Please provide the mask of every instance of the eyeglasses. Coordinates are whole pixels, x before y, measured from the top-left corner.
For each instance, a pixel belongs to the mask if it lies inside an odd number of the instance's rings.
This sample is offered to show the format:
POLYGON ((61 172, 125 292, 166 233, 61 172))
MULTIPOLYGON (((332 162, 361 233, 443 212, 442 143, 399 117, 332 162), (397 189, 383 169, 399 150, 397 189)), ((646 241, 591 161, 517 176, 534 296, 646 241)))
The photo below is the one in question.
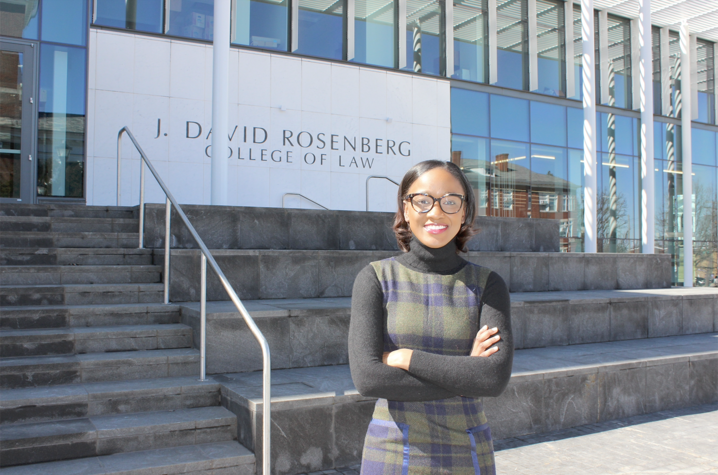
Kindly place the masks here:
POLYGON ((447 214, 454 214, 460 211, 462 207, 465 198, 463 195, 452 193, 447 194, 439 198, 435 198, 427 193, 413 193, 405 196, 404 200, 410 201, 413 208, 417 213, 424 214, 430 212, 433 208, 436 202, 439 202, 439 205, 443 212, 447 214))

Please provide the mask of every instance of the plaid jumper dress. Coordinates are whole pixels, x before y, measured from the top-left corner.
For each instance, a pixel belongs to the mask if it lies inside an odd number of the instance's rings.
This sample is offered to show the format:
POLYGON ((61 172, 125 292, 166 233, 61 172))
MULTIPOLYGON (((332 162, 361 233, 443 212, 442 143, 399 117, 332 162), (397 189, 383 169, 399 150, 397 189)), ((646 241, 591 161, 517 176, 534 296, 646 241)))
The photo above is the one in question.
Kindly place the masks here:
MULTIPOLYGON (((490 430, 483 410, 482 398, 458 397, 447 399, 418 402, 404 402, 379 399, 367 431, 363 453, 361 473, 365 475, 392 474, 401 475, 468 474, 495 475, 494 454, 490 430)), ((478 331, 481 296, 491 270, 469 262, 455 274, 445 275, 424 273, 410 269, 391 258, 372 263, 382 288, 385 308, 384 351, 388 352, 403 348, 407 348, 445 355, 465 356, 470 353, 474 337, 478 331)))

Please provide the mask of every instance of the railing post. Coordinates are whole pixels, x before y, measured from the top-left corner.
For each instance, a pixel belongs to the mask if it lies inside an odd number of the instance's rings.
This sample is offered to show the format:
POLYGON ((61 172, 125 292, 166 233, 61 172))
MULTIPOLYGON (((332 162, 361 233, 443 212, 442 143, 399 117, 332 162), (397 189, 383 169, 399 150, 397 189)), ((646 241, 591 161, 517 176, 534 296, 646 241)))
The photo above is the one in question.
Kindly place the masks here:
POLYGON ((144 246, 144 220, 145 216, 144 211, 145 211, 144 207, 145 181, 145 169, 143 161, 141 157, 140 162, 141 169, 140 176, 140 192, 139 215, 139 249, 142 249, 144 246))
POLYGON ((165 242, 164 265, 164 303, 169 304, 170 278, 170 253, 171 235, 170 231, 171 227, 171 203, 169 197, 166 197, 165 222, 165 236, 164 240, 165 242))
POLYGON ((207 259, 204 253, 201 251, 201 285, 200 308, 200 380, 205 382, 206 370, 206 308, 207 278, 207 259))

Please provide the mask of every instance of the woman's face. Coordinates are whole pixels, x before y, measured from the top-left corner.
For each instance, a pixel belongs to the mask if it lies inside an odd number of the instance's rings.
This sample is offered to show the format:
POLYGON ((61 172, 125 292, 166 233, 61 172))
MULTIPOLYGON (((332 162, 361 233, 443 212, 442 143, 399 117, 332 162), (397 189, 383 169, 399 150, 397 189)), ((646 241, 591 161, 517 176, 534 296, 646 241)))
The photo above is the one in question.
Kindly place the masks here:
MULTIPOLYGON (((432 248, 440 248, 451 242, 458 233, 465 218, 465 204, 460 211, 454 214, 445 214, 437 201, 428 213, 420 213, 416 212, 409 201, 404 201, 404 217, 408 224, 413 235, 426 246, 432 248)), ((459 180, 446 170, 442 168, 434 168, 419 176, 408 189, 407 194, 418 193, 426 193, 435 198, 439 198, 449 193, 466 194, 459 180)))

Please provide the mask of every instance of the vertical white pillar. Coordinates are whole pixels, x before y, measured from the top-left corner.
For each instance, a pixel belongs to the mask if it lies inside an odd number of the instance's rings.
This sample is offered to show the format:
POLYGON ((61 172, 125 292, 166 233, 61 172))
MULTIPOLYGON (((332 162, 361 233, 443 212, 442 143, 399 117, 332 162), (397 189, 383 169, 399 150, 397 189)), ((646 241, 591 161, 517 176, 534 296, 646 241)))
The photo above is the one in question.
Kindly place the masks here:
MULTIPOLYGON (((640 47, 641 43, 640 36, 641 32, 640 23, 640 18, 631 19, 630 26, 631 48, 631 69, 632 95, 631 102, 633 110, 640 110, 640 76, 639 72, 640 66, 640 47)), ((641 3, 641 0, 639 0, 639 8, 641 3)))
POLYGON ((713 91, 714 99, 714 123, 718 125, 718 77, 716 77, 716 72, 718 69, 715 62, 718 60, 718 43, 713 43, 713 49, 714 55, 713 53, 714 63, 714 93, 713 91))
POLYGON ((346 61, 352 61, 355 57, 355 22, 356 24, 355 15, 356 17, 355 11, 356 7, 355 0, 346 0, 346 20, 347 24, 346 31, 347 39, 346 37, 347 46, 346 48, 347 54, 346 61))
POLYGON ((603 10, 599 12, 599 50, 600 72, 601 76, 600 81, 600 85, 601 89, 600 94, 600 104, 607 104, 609 99, 609 91, 608 68, 609 59, 608 48, 608 26, 607 11, 603 10))
POLYGON ((639 93, 636 97, 639 103, 641 118, 640 140, 641 178, 642 187, 641 196, 641 230, 642 252, 646 254, 654 254, 655 226, 654 161, 653 90, 652 47, 651 0, 638 0, 639 4, 638 34, 639 52, 640 57, 638 69, 633 74, 639 77, 639 93))
POLYGON ((538 73, 538 43, 537 38, 538 34, 537 27, 537 19, 536 0, 530 0, 528 3, 528 38, 529 60, 529 91, 535 91, 539 88, 538 73))
POLYGON ((489 22, 488 20, 488 36, 489 58, 489 84, 494 84, 498 83, 497 58, 497 4, 496 0, 488 0, 488 5, 487 3, 489 22))
POLYGON ((594 40, 594 23, 593 0, 581 0, 583 84, 584 134, 584 174, 585 178, 584 201, 584 225, 585 229, 584 242, 584 253, 597 253, 596 195, 597 191, 596 162, 596 124, 595 77, 594 40))
POLYGON ((681 83, 682 109, 681 113, 683 180, 683 229, 684 251, 684 287, 693 287, 693 210, 692 169, 692 132, 691 128, 692 106, 690 98, 692 93, 690 41, 687 20, 683 20, 680 25, 681 73, 681 83))
POLYGON ((228 75, 230 44, 230 1, 214 1, 213 58, 212 120, 211 188, 211 205, 228 205, 228 122, 229 80, 228 75))
POLYGON ((453 0, 447 0, 445 3, 445 28, 446 58, 446 77, 452 77, 454 73, 454 34, 453 25, 454 21, 453 16, 453 0))
POLYGON ((672 116, 671 105, 671 72, 669 38, 669 29, 665 27, 660 29, 660 59, 661 81, 661 88, 662 116, 672 116))
POLYGON ((299 0, 290 0, 291 13, 290 18, 291 44, 290 52, 296 52, 299 47, 298 35, 299 27, 298 29, 299 21, 299 0))
POLYGON ((69 149, 67 145, 67 97, 68 75, 68 51, 55 50, 53 58, 53 94, 52 109, 53 113, 52 126, 52 159, 50 171, 50 186, 49 195, 54 196, 64 197, 66 193, 66 177, 67 153, 69 149))
POLYGON ((690 98, 691 102, 692 120, 697 120, 699 115, 698 104, 698 88, 697 84, 698 78, 697 72, 698 68, 697 61, 697 39, 695 35, 690 35, 689 38, 690 39, 689 48, 691 61, 690 68, 691 94, 690 98))
POLYGON ((566 74, 566 97, 573 98, 576 94, 576 83, 574 61, 574 40, 573 35, 574 31, 573 20, 573 0, 564 3, 565 48, 566 74))
POLYGON ((406 0, 398 0, 398 23, 397 27, 398 43, 398 68, 402 69, 407 66, 406 35, 407 26, 406 19, 406 0))

